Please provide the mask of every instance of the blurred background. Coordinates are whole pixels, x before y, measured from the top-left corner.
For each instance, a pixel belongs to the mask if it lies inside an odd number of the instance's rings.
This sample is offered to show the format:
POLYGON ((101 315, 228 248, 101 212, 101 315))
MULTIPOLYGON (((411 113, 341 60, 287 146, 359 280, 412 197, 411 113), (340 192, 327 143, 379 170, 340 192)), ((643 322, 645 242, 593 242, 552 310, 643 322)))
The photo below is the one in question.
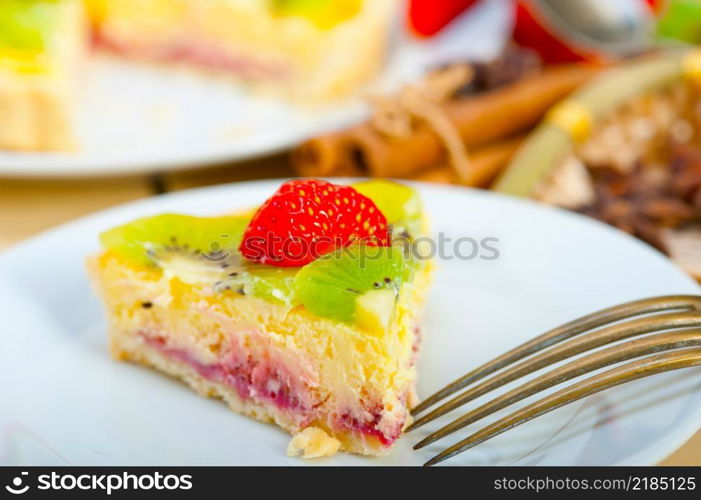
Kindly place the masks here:
POLYGON ((608 67, 666 48, 694 44, 701 36, 701 3, 693 0, 442 0, 378 1, 373 9, 368 1, 284 0, 216 0, 207 9, 186 0, 85 0, 4 0, 0 6, 0 187, 0 245, 5 246, 61 222, 118 203, 163 192, 234 181, 298 175, 369 175, 455 183, 483 188, 492 187, 532 131, 554 105, 608 67))
POLYGON ((62 222, 119 203, 166 192, 221 183, 290 176, 377 176, 456 184, 534 198, 593 216, 635 235, 672 257, 695 276, 701 276, 697 247, 701 172, 696 91, 701 65, 694 46, 701 38, 701 2, 692 0, 381 0, 374 2, 359 0, 219 0, 208 2, 181 0, 4 0, 0 5, 0 248, 62 222))
MULTIPOLYGON (((0 250, 71 219, 125 202, 169 192, 224 183, 296 176, 371 176, 453 184, 534 199, 594 217, 635 236, 663 252, 695 278, 701 279, 701 50, 701 0, 166 0, 0 0, 0 250)), ((692 446, 669 459, 668 463, 691 463, 692 446)))
POLYGON ((0 5, 0 246, 7 246, 64 221, 123 202, 165 192, 229 182, 292 176, 378 176, 464 185, 538 199, 599 218, 654 245, 697 277, 701 276, 701 234, 696 227, 701 203, 697 87, 701 65, 694 47, 701 39, 701 2, 694 0, 377 0, 257 0, 112 0, 4 0, 0 5))

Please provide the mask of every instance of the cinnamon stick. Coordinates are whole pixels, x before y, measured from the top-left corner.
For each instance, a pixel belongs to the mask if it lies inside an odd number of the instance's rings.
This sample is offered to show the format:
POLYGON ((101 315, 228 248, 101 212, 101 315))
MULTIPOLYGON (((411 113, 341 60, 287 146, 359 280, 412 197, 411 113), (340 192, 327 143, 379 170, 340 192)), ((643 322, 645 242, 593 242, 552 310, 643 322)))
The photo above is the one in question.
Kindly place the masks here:
MULTIPOLYGON (((293 152, 292 161, 298 173, 305 176, 362 175, 381 177, 407 177, 428 167, 447 163, 446 153, 439 137, 427 125, 419 125, 408 138, 390 138, 378 131, 368 122, 346 130, 319 137, 304 143, 293 152)), ((527 130, 540 120, 548 109, 598 72, 600 67, 591 65, 574 65, 547 69, 542 72, 497 90, 474 96, 448 101, 442 105, 445 113, 454 125, 467 148, 482 145, 527 130)))
POLYGON ((470 165, 472 174, 470 179, 461 179, 451 165, 442 165, 426 169, 409 177, 414 180, 443 183, 458 184, 474 187, 485 188, 489 186, 508 163, 525 139, 526 135, 520 135, 486 145, 474 150, 470 154, 470 165))

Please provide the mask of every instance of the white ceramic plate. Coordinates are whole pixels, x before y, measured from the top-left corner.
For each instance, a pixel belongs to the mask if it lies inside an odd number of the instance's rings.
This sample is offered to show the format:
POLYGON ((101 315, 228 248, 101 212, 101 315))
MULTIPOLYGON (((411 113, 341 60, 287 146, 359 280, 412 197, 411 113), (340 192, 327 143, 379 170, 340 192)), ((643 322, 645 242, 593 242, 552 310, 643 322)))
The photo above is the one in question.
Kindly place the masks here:
MULTIPOLYGON (((260 182, 210 188, 149 199, 85 218, 43 234, 0 255, 0 453, 0 464, 300 464, 308 462, 284 456, 289 437, 279 429, 231 413, 223 403, 199 397, 182 384, 147 369, 111 360, 107 351, 104 320, 98 300, 92 295, 83 264, 86 255, 97 250, 96 237, 100 231, 139 216, 171 211, 209 215, 260 203, 276 189, 278 182, 260 182)), ((423 350, 419 367, 419 393, 425 396, 474 367, 544 331, 580 315, 627 300, 668 293, 699 293, 699 287, 655 250, 608 227, 576 215, 509 198, 457 188, 423 185, 419 186, 436 231, 451 239, 498 237, 498 260, 441 258, 427 306, 423 350)), ((701 370, 690 369, 638 381, 559 410, 494 439, 451 461, 455 464, 537 464, 564 465, 654 464, 681 445, 701 425, 701 370)), ((328 464, 420 464, 440 449, 437 445, 416 453, 409 446, 428 431, 423 429, 401 440, 388 458, 373 459, 344 455, 311 463, 328 464)), ((470 245, 462 247, 464 257, 470 253, 470 245)))
MULTIPOLYGON (((284 150, 311 136, 361 120, 368 113, 361 97, 331 103, 318 109, 301 109, 281 99, 256 95, 229 81, 222 81, 191 72, 123 62, 109 58, 97 57, 88 65, 77 121, 77 133, 82 148, 75 154, 40 154, 0 152, 0 176, 91 176, 149 172, 199 167, 214 163, 236 161, 284 150)), ((488 58, 497 52, 509 28, 509 8, 503 1, 489 2, 473 10, 451 30, 427 43, 417 43, 402 33, 398 33, 384 70, 366 91, 387 91, 405 82, 414 80, 429 66, 449 59, 488 58)))

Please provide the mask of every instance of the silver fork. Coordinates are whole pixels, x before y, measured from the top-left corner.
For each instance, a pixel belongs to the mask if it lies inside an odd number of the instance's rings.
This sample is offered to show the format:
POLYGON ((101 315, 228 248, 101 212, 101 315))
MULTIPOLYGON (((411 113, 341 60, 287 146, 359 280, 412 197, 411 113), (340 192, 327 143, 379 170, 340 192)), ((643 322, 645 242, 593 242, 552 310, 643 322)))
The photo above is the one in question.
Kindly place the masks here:
POLYGON ((565 387, 510 414, 451 446, 424 464, 430 466, 445 460, 539 416, 588 396, 627 382, 664 372, 701 365, 701 295, 673 295, 638 300, 598 311, 555 328, 471 371, 424 400, 412 412, 416 419, 406 432, 414 430, 469 402, 506 384, 558 362, 600 347, 627 339, 632 339, 578 358, 552 370, 470 411, 421 440, 413 449, 419 449, 532 395, 598 369, 636 358, 643 358, 616 367, 565 387), (428 413, 420 415, 434 405, 463 389, 461 393, 428 413), (637 339, 631 338, 656 333, 637 339))

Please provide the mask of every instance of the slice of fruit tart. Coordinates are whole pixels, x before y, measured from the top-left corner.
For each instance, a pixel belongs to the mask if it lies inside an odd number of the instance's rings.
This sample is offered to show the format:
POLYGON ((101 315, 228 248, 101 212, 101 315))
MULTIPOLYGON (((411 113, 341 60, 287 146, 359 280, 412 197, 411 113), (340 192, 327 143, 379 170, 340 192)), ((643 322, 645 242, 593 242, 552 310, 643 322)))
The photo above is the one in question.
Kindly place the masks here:
POLYGON ((202 395, 222 398, 234 411, 276 424, 295 435, 287 452, 311 457, 326 456, 340 450, 367 455, 385 455, 410 421, 410 410, 415 404, 416 357, 419 345, 419 314, 430 279, 432 262, 417 253, 416 239, 426 234, 426 223, 418 194, 410 187, 387 181, 368 181, 346 186, 315 180, 287 181, 253 213, 206 218, 171 214, 139 219, 101 234, 102 252, 88 263, 109 314, 111 351, 116 358, 144 364, 181 379, 202 395))
POLYGON ((0 149, 27 150, 70 150, 74 146, 72 128, 73 101, 77 97, 78 77, 85 56, 86 26, 81 0, 1 0, 0 5, 0 149))

